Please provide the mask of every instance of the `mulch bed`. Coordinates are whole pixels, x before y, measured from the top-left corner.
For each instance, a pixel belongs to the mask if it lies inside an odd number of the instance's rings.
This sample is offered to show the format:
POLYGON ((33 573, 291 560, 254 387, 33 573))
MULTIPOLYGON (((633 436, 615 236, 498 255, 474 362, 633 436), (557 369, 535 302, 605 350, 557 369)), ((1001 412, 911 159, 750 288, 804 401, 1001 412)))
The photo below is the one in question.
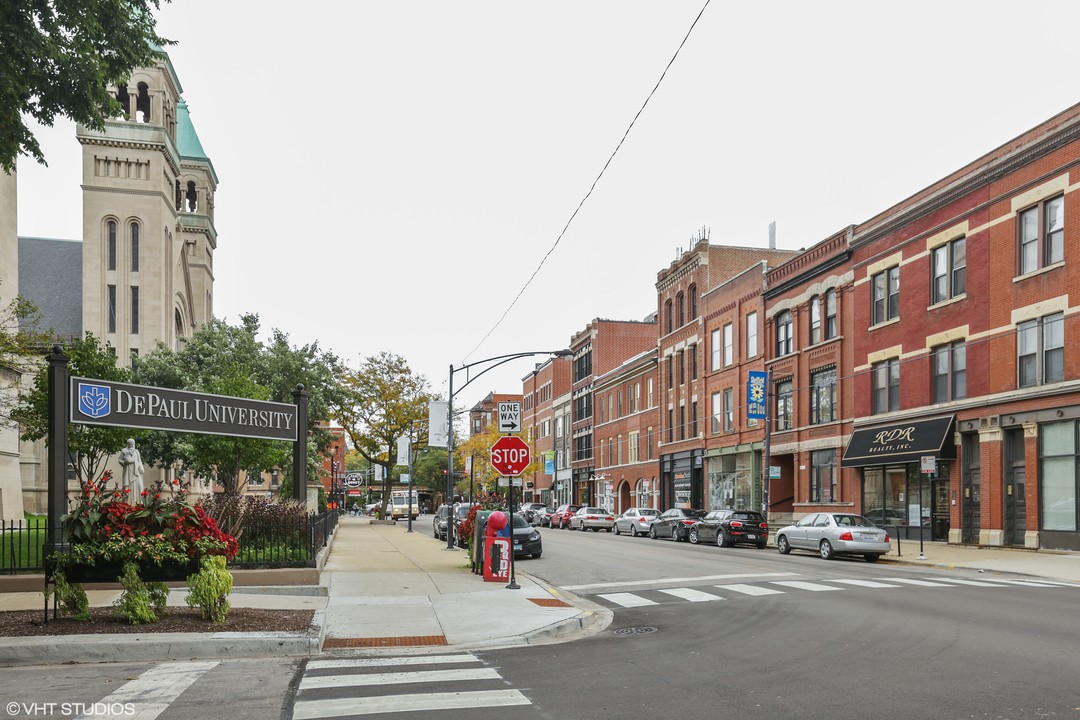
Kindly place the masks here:
POLYGON ((142 625, 131 625, 114 619, 112 607, 90 608, 91 620, 84 623, 62 615, 54 621, 50 607, 48 623, 43 621, 43 610, 0 612, 0 637, 58 636, 64 635, 112 634, 251 632, 306 632, 311 629, 314 610, 274 610, 243 608, 231 608, 225 623, 215 624, 202 619, 197 609, 183 608, 169 608, 166 614, 155 623, 142 625))

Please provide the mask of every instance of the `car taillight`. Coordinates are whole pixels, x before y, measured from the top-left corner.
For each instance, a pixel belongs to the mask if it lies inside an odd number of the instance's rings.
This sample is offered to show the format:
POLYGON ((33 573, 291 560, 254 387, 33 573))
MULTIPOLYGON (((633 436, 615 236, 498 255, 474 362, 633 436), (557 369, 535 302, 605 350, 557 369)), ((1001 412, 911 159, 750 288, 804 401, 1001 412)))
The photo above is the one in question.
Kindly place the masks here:
POLYGON ((759 527, 763 529, 767 529, 768 527, 768 523, 766 522, 761 522, 759 525, 759 527))
POLYGON ((685 525, 691 525, 695 523, 697 521, 690 519, 683 519, 682 522, 685 525))
POLYGON ((586 519, 591 520, 597 520, 598 518, 597 516, 593 515, 588 515, 587 514, 586 519))
POLYGON ((730 523, 730 527, 735 528, 741 528, 743 525, 743 523, 739 521, 733 521, 730 523))
POLYGON ((640 517, 639 520, 639 522, 644 523, 646 522, 646 518, 644 517, 640 517))
POLYGON ((889 543, 890 541, 890 536, 886 533, 884 538, 884 542, 889 543))
POLYGON ((839 536, 839 539, 843 541, 852 541, 853 539, 852 533, 850 531, 846 531, 839 536))

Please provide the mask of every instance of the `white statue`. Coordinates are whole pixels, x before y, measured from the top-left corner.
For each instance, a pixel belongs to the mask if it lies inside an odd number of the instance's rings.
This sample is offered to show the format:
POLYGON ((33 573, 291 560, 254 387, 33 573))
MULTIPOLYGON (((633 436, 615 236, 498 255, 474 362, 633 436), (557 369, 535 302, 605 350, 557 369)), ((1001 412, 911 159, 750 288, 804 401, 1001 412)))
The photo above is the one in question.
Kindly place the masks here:
POLYGON ((119 453, 119 463, 122 468, 122 487, 131 489, 131 498, 136 499, 140 498, 143 489, 143 482, 144 468, 139 451, 136 447, 133 439, 128 439, 127 446, 119 453))

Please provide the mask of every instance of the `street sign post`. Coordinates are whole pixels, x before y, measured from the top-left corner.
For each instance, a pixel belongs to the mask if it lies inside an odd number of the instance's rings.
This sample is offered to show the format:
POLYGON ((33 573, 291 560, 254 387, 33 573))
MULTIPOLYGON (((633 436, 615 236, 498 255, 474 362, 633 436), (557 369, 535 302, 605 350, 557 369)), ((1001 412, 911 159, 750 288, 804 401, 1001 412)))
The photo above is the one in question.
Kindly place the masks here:
POLYGON ((513 476, 520 475, 531 462, 530 449, 527 443, 518 436, 505 436, 499 438, 490 448, 490 464, 497 473, 504 476, 513 476))

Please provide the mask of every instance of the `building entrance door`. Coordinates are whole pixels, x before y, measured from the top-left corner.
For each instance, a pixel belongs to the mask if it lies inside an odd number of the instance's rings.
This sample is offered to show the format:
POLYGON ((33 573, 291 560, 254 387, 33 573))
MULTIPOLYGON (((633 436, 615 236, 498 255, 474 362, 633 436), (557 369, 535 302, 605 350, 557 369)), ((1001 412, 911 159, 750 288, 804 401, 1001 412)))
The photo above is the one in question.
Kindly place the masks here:
POLYGON ((965 543, 978 543, 980 535, 980 469, 973 468, 964 473, 962 484, 962 491, 961 520, 962 524, 961 533, 961 541, 965 543))
POLYGON ((1004 544, 1024 546, 1026 530, 1026 511, 1025 490, 1026 472, 1024 468, 1016 468, 1006 473, 1004 493, 1004 544))

